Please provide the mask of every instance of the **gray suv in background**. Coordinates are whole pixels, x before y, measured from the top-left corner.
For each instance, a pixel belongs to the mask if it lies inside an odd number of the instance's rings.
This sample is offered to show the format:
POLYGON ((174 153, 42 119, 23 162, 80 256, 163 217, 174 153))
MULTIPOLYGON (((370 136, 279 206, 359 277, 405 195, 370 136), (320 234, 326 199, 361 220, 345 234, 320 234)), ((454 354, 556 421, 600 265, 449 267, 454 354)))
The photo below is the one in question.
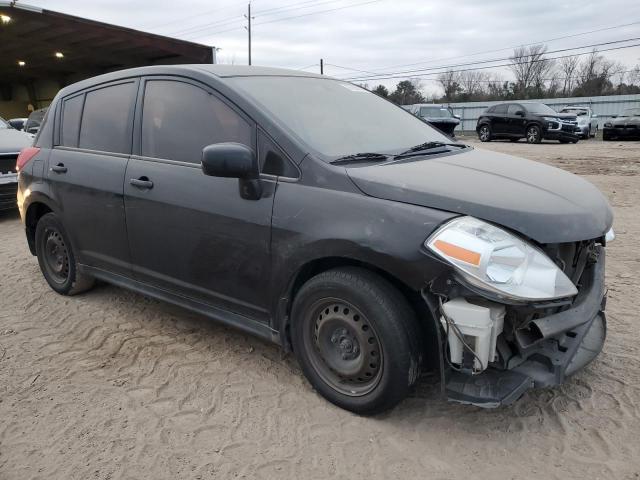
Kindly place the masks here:
POLYGON ((576 132, 584 139, 592 138, 596 136, 598 129, 598 122, 597 115, 595 115, 590 107, 586 106, 566 106, 558 112, 561 114, 575 115, 577 123, 576 132))

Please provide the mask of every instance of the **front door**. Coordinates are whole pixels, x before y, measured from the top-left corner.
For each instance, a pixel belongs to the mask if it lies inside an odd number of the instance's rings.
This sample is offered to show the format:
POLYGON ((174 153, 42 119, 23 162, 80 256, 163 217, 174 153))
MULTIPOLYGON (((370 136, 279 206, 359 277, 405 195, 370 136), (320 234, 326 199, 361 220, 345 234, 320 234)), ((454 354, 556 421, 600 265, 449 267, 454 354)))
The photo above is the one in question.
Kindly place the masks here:
POLYGON ((133 111, 138 84, 138 80, 127 80, 90 90, 63 100, 57 113, 56 143, 50 154, 47 177, 61 212, 65 228, 77 252, 80 262, 91 266, 126 275, 130 272, 129 248, 126 230, 123 194, 123 184, 127 162, 131 151, 132 139, 133 111))
POLYGON ((491 114, 491 127, 493 135, 503 135, 508 133, 507 120, 506 121, 507 105, 503 104, 495 107, 491 114))
POLYGON ((268 322, 271 212, 276 181, 263 180, 263 195, 257 200, 241 198, 238 179, 211 177, 203 174, 200 165, 203 146, 223 142, 239 142, 255 149, 256 128, 252 121, 217 94, 198 84, 166 78, 145 80, 141 111, 136 120, 136 136, 139 140, 138 155, 133 156, 127 167, 125 182, 125 205, 134 276, 141 281, 229 311, 268 322))

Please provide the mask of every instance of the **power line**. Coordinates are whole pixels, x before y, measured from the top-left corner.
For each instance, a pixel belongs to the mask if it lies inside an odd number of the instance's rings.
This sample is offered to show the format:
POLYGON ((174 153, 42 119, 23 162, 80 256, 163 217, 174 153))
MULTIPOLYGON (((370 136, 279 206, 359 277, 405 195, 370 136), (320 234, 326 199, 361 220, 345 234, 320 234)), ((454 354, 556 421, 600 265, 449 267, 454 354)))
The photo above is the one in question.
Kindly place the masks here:
MULTIPOLYGON (((338 2, 342 0, 329 0, 318 2, 314 0, 312 1, 298 2, 278 7, 274 7, 269 9, 261 10, 254 12, 255 15, 264 16, 270 16, 292 11, 318 7, 327 4, 338 2)), ((235 23, 242 20, 238 17, 231 17, 213 22, 194 26, 172 33, 182 35, 187 34, 192 35, 209 29, 213 27, 217 28, 235 23)), ((228 29, 224 32, 234 30, 232 29, 228 29)), ((210 33, 222 33, 214 31, 210 33)))
MULTIPOLYGON (((421 78, 426 76, 437 75, 448 72, 458 73, 461 72, 481 70, 504 67, 510 67, 511 63, 503 64, 456 70, 449 70, 419 74, 409 75, 392 75, 374 78, 365 78, 343 79, 342 80, 353 82, 363 81, 380 80, 406 78, 421 78)), ((536 63, 541 61, 554 60, 575 56, 579 56, 591 54, 593 52, 582 52, 576 54, 553 57, 542 58, 538 60, 532 60, 531 63, 536 63)), ((624 46, 614 47, 598 50, 598 53, 636 47, 640 46, 640 43, 636 44, 624 46)))
MULTIPOLYGON (((390 65, 382 68, 387 69, 398 67, 407 67, 431 63, 438 61, 454 60, 488 53, 494 53, 509 50, 520 47, 528 46, 547 43, 554 41, 581 36, 604 31, 640 24, 640 20, 634 22, 601 28, 589 31, 547 39, 529 43, 496 49, 481 51, 458 56, 433 59, 410 63, 390 65)), ((376 73, 382 75, 390 72, 382 70, 376 73)))
POLYGON ((220 11, 229 10, 233 8, 237 8, 241 5, 245 4, 244 0, 242 2, 238 2, 233 5, 228 5, 228 6, 202 12, 177 19, 175 19, 169 22, 164 22, 160 24, 152 24, 145 26, 140 27, 138 28, 151 29, 155 29, 160 28, 171 25, 175 25, 186 21, 195 18, 200 18, 206 15, 209 15, 220 11))
MULTIPOLYGON (((255 26, 282 21, 299 18, 342 10, 379 2, 383 0, 369 0, 369 1, 357 3, 349 5, 328 9, 312 12, 304 14, 280 18, 269 20, 262 22, 258 22, 254 24, 255 26)), ((225 30, 209 32, 208 36, 211 34, 217 34, 224 33, 230 31, 236 30, 237 26, 233 28, 225 29, 225 30)), ((191 37, 192 41, 194 39, 203 38, 203 35, 199 35, 201 36, 191 37)))
MULTIPOLYGON (((390 75, 411 74, 405 77, 414 76, 418 73, 423 72, 437 70, 446 70, 454 68, 468 66, 506 61, 511 59, 511 57, 503 57, 494 59, 477 61, 473 62, 438 66, 420 69, 408 70, 394 72, 390 72, 386 74, 377 74, 365 76, 342 78, 345 80, 351 81, 368 80, 374 80, 390 75)), ((633 41, 640 40, 640 37, 633 37, 633 38, 593 44, 554 50, 543 53, 546 54, 560 53, 574 50, 578 50, 588 48, 594 48, 600 46, 609 45, 633 41)), ((543 58, 540 60, 547 60, 550 58, 543 58)), ((561 59, 565 57, 557 57, 561 59)))

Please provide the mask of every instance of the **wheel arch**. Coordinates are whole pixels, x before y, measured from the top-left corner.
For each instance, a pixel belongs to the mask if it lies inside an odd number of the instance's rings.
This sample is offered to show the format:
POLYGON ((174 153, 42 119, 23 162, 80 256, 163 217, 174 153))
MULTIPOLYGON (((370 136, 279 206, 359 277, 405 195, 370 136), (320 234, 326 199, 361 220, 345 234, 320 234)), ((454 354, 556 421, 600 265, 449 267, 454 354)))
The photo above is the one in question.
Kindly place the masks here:
POLYGON ((24 219, 25 229, 29 249, 32 255, 36 255, 35 242, 35 233, 37 224, 41 217, 48 213, 57 212, 51 201, 45 197, 40 195, 34 195, 35 198, 30 199, 30 201, 25 211, 24 219))
MULTIPOLYGON (((292 319, 290 315, 292 306, 297 293, 306 282, 318 274, 332 269, 344 267, 358 267, 373 273, 388 281, 408 302, 419 320, 420 327, 423 332, 431 332, 429 323, 433 323, 430 312, 420 293, 389 271, 366 261, 348 257, 336 256, 328 256, 311 260, 302 265, 292 277, 289 282, 285 296, 281 298, 278 308, 277 323, 281 344, 286 352, 291 351, 290 328, 292 319)), ((429 339, 425 338, 425 348, 432 347, 429 339)), ((437 342, 432 346, 437 349, 437 342)))

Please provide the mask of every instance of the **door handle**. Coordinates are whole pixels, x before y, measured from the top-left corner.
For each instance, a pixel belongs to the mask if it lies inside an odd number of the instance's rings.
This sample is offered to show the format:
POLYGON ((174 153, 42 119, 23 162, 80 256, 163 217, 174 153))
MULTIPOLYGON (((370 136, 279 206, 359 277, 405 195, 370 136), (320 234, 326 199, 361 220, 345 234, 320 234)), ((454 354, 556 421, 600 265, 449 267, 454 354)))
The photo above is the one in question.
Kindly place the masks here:
POLYGON ((59 163, 58 164, 52 167, 51 166, 51 171, 55 172, 56 173, 66 173, 68 168, 63 165, 65 164, 59 163))
POLYGON ((141 189, 149 189, 153 188, 153 182, 149 180, 146 176, 143 176, 135 180, 134 178, 130 179, 130 184, 141 189))

